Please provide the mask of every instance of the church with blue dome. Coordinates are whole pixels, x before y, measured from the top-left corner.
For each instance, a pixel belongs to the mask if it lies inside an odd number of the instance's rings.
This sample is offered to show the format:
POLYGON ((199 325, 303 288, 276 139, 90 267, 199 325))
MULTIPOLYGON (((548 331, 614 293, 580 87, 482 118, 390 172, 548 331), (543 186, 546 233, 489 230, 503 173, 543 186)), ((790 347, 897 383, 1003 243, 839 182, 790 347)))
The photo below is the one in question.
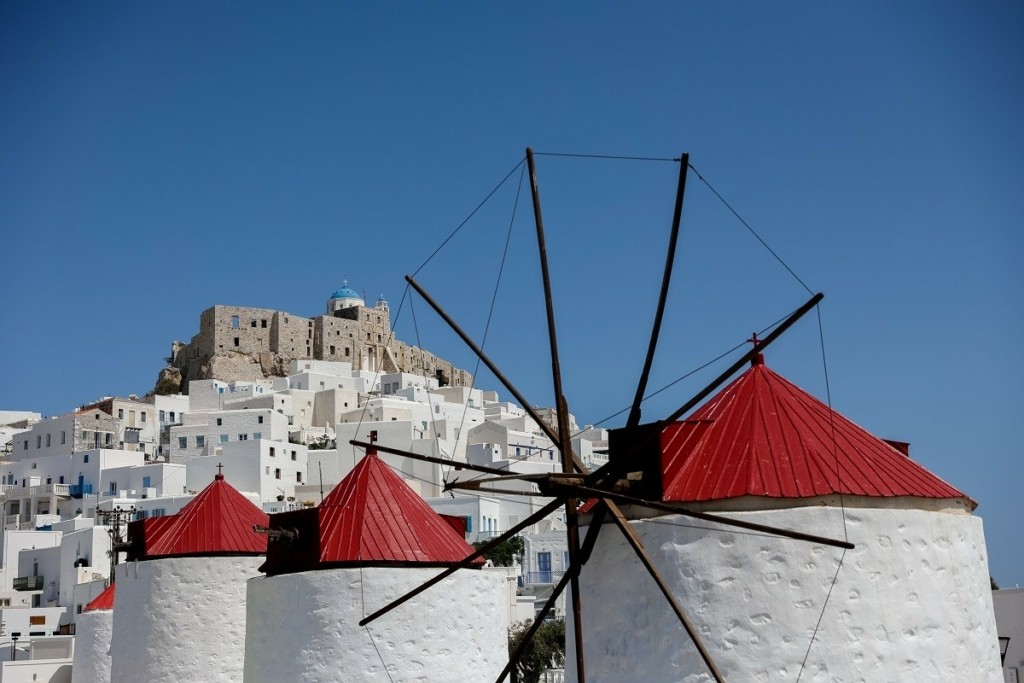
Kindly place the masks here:
POLYGON ((382 295, 369 307, 363 295, 343 280, 342 286, 331 293, 326 302, 326 310, 318 315, 307 317, 272 309, 216 305, 200 313, 200 330, 189 343, 172 342, 171 365, 179 369, 185 382, 200 379, 244 380, 249 381, 274 376, 284 376, 291 362, 304 359, 348 363, 356 371, 416 374, 436 378, 440 385, 471 386, 472 375, 427 350, 396 339, 391 328, 389 305, 382 295))
POLYGON ((365 306, 365 299, 357 292, 348 286, 348 280, 345 279, 341 288, 333 292, 327 302, 327 315, 334 316, 337 312, 348 308, 365 306))

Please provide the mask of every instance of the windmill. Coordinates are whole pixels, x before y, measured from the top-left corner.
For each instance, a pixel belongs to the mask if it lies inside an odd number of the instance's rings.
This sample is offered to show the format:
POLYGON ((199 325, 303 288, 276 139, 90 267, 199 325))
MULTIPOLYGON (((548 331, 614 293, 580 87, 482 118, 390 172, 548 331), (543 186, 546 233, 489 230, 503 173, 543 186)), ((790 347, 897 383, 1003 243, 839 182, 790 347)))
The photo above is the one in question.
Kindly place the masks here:
MULTIPOLYGON (((653 481, 657 468, 651 463, 661 429, 682 418, 822 301, 823 294, 815 294, 761 339, 754 336, 750 350, 697 394, 664 419, 641 425, 641 408, 655 356, 672 275, 689 163, 687 153, 678 158, 680 170, 663 276, 648 348, 625 427, 618 431, 621 436, 610 444, 608 464, 590 472, 572 450, 568 406, 563 389, 554 305, 533 150, 527 149, 526 158, 529 174, 544 294, 555 406, 555 425, 545 420, 481 348, 411 275, 405 280, 452 329, 529 414, 560 453, 561 473, 521 474, 460 462, 457 467, 491 476, 449 483, 448 488, 501 494, 503 481, 526 481, 536 486, 540 495, 552 500, 461 561, 359 621, 364 627, 463 568, 467 568, 493 548, 561 508, 565 514, 569 566, 497 680, 502 681, 509 675, 528 643, 565 589, 571 587, 571 622, 576 651, 576 669, 579 683, 586 681, 584 654, 585 631, 579 577, 596 545, 598 536, 606 526, 615 526, 624 537, 688 635, 712 677, 720 683, 725 680, 691 620, 628 521, 621 506, 635 506, 756 532, 844 549, 854 548, 849 542, 693 510, 661 501, 653 481), (591 518, 585 537, 580 534, 580 502, 586 500, 591 518)), ((425 456, 385 445, 352 440, 352 445, 450 466, 450 460, 425 456)))

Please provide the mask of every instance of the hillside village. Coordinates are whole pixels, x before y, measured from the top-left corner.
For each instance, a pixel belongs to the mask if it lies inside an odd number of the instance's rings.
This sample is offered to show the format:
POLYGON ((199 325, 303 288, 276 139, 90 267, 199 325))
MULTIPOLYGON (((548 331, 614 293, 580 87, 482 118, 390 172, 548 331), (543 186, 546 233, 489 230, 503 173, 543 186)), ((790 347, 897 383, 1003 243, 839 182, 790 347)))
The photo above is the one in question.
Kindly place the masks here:
POLYGON ((592 498, 578 508, 593 552, 579 582, 587 630, 579 660, 574 637, 566 637, 566 669, 547 671, 549 681, 575 680, 583 652, 592 680, 706 681, 711 659, 735 680, 770 680, 769 670, 788 676, 805 662, 837 680, 898 679, 903 671, 928 666, 926 680, 996 680, 1020 658, 1007 633, 1018 633, 1021 592, 989 590, 986 547, 976 500, 913 461, 909 444, 878 438, 771 370, 755 346, 747 369, 685 419, 606 431, 546 409, 526 410, 474 385, 470 374, 428 351, 394 340, 386 301, 370 306, 346 284, 327 299, 325 315, 307 318, 269 309, 214 306, 200 315, 200 331, 187 343, 176 342, 154 391, 144 396, 105 397, 53 418, 26 411, 0 411, 0 488, 3 511, 0 582, 0 682, 218 681, 347 680, 493 680, 507 661, 510 628, 544 614, 550 595, 556 617, 566 614, 564 590, 570 571, 565 509, 521 480, 503 479, 500 493, 447 488, 472 476, 461 465, 532 476, 563 472, 553 426, 566 417, 572 449, 588 472, 623 461, 613 455, 642 442, 618 488, 650 499, 627 498, 622 512, 607 498, 592 498), (523 553, 507 567, 472 557, 473 545, 522 527, 523 553), (697 656, 665 601, 666 593, 686 602, 706 637, 707 657, 697 656), (671 591, 635 569, 644 552, 670 570, 671 591), (388 602, 434 580, 440 569, 449 577, 391 613, 388 602), (920 608, 949 599, 957 609, 920 608))
MULTIPOLYGON (((554 445, 522 408, 501 400, 497 392, 473 388, 470 375, 431 353, 393 339, 386 301, 367 308, 361 296, 347 286, 331 294, 323 317, 303 318, 272 310, 216 306, 200 315, 200 331, 188 344, 174 343, 168 374, 180 387, 158 382, 158 391, 143 397, 104 397, 59 416, 47 417, 27 411, 0 411, 0 431, 3 525, 0 584, 0 680, 71 680, 72 663, 90 655, 73 647, 81 618, 111 583, 114 565, 132 557, 128 527, 134 522, 172 518, 215 482, 223 482, 265 514, 313 509, 364 459, 365 451, 348 442, 369 439, 425 455, 522 472, 551 472, 561 468, 554 445)), ((378 457, 433 510, 458 523, 467 544, 494 537, 548 502, 536 496, 445 494, 444 483, 458 475, 453 467, 381 453, 378 457)), ((504 628, 534 616, 535 605, 561 576, 568 561, 560 511, 525 530, 525 553, 519 566, 492 570, 502 575, 504 628)), ((574 447, 591 468, 607 461, 607 432, 577 425, 570 419, 574 447)), ((504 635, 494 656, 504 657, 504 635)))

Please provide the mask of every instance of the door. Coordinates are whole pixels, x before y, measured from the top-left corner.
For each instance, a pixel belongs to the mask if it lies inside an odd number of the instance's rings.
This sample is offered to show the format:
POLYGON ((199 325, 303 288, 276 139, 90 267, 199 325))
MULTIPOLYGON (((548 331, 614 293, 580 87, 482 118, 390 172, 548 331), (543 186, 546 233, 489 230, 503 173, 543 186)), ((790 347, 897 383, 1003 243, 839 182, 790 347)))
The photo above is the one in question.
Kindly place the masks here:
POLYGON ((548 584, 552 582, 551 561, 551 552, 537 552, 537 567, 538 571, 537 582, 548 584))

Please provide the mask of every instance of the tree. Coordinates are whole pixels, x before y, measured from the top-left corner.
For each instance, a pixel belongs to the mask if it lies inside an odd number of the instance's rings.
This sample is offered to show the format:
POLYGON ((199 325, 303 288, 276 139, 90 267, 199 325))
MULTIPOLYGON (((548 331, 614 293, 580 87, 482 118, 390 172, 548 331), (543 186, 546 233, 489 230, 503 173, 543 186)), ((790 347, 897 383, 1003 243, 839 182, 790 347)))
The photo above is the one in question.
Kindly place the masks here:
MULTIPOLYGON (((536 632, 511 673, 512 683, 537 683, 546 669, 564 666, 565 652, 565 619, 546 620, 536 632)), ((509 650, 510 656, 519 646, 531 625, 530 621, 524 621, 509 629, 509 650)))
MULTIPOLYGON (((518 536, 513 536, 486 553, 484 557, 489 560, 496 566, 503 566, 508 567, 513 566, 521 561, 524 551, 524 543, 522 538, 518 536)), ((488 541, 481 541, 473 544, 474 548, 479 549, 485 545, 488 541)))

